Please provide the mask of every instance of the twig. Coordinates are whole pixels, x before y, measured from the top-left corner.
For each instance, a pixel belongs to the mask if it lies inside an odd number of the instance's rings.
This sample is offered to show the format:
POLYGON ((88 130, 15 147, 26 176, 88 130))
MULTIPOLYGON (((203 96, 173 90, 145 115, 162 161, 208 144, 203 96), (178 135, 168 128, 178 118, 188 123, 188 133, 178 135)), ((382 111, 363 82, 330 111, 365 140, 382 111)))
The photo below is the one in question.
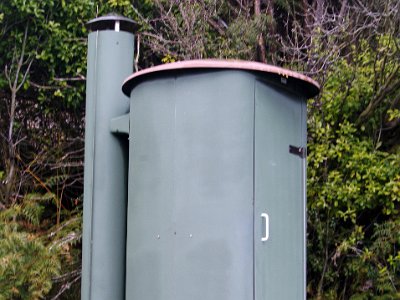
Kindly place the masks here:
POLYGON ((79 280, 80 280, 81 276, 82 275, 80 275, 75 278, 75 279, 70 282, 63 284, 60 290, 51 300, 55 300, 59 299, 59 298, 64 292, 70 288, 71 288, 72 285, 79 280))

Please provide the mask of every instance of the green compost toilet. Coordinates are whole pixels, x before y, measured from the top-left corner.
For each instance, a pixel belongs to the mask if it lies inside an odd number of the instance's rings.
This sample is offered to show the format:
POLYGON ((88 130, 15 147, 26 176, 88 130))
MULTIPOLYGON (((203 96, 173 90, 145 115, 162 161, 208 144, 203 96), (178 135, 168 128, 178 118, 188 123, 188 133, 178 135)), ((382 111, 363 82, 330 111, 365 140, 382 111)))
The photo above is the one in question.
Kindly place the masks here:
MULTIPOLYGON (((123 157, 108 177, 116 181, 115 185, 120 191, 122 183, 127 185, 126 207, 124 203, 125 191, 115 193, 120 204, 116 212, 113 204, 105 208, 96 208, 96 197, 87 192, 91 207, 84 212, 84 260, 82 299, 106 299, 110 297, 133 300, 291 300, 306 298, 306 100, 319 92, 318 84, 306 76, 284 69, 256 62, 213 60, 194 60, 161 65, 134 73, 121 83, 113 99, 109 99, 111 108, 125 103, 106 120, 97 118, 97 123, 108 124, 97 140, 104 141, 107 135, 117 146, 112 155, 123 157), (117 260, 118 267, 112 271, 119 276, 106 274, 114 265, 104 266, 108 260, 117 260), (88 232, 108 221, 97 235, 88 232), (119 224, 105 237, 104 233, 114 222, 119 224), (102 218, 95 220, 96 211, 103 211, 102 218), (105 245, 101 254, 93 255, 101 245, 105 245), (115 235, 121 235, 111 246, 109 242, 115 235), (123 170, 124 161, 129 166, 127 176, 123 170), (118 294, 109 294, 110 289, 118 290, 118 294), (99 243, 102 238, 109 243, 99 243), (129 147, 129 156, 124 154, 129 147)), ((92 33, 92 45, 113 44, 113 59, 131 59, 134 51, 118 55, 119 46, 125 38, 113 25, 104 32, 92 33), (97 39, 102 33, 105 40, 97 39)), ((119 67, 126 73, 126 64, 112 61, 103 66, 100 62, 100 73, 113 69, 111 79, 100 83, 95 74, 97 88, 88 97, 89 102, 102 89, 114 89, 119 67), (112 86, 106 87, 111 80, 112 86)), ((102 151, 93 140, 96 134, 89 132, 86 139, 89 166, 95 164, 91 154, 102 151)), ((90 115, 100 108, 88 105, 90 115)), ((113 167, 115 159, 101 158, 113 167)), ((97 191, 96 184, 90 183, 90 190, 97 191)), ((115 203, 108 195, 104 203, 115 203)), ((93 166, 88 177, 96 174, 93 166)), ((88 69, 88 74, 95 72, 93 67, 88 69)), ((105 192, 99 192, 99 199, 105 192)))
POLYGON ((133 74, 123 84, 124 93, 130 96, 129 163, 126 263, 126 299, 167 300, 263 300, 305 299, 305 258, 306 106, 306 99, 318 93, 318 85, 305 76, 279 68, 255 62, 208 60, 198 60, 173 63, 144 70, 133 74))

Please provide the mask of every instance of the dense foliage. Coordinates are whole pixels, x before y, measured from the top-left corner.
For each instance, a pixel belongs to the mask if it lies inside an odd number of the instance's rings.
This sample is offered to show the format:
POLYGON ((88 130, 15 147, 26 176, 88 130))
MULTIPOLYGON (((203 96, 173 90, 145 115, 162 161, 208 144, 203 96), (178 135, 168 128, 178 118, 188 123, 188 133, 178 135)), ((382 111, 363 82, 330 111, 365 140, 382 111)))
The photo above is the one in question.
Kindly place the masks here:
MULTIPOLYGON (((368 299, 375 295, 386 295, 390 299, 398 298, 400 258, 399 246, 400 240, 399 210, 400 206, 400 155, 397 147, 391 143, 391 137, 385 137, 383 121, 392 119, 392 95, 385 95, 386 101, 366 120, 359 122, 360 113, 377 94, 372 82, 383 80, 377 89, 382 87, 393 70, 398 68, 399 61, 390 63, 398 66, 390 67, 377 76, 374 66, 380 63, 375 57, 376 53, 367 44, 362 43, 360 51, 350 63, 345 59, 341 59, 331 71, 324 85, 324 91, 319 99, 310 101, 308 175, 308 206, 309 212, 308 225, 309 277, 309 289, 326 299, 346 299, 351 295, 356 299, 368 299)), ((382 36, 377 47, 396 47, 388 44, 387 37, 382 36)))
POLYGON ((3 0, 0 4, 0 299, 79 299, 81 225, 83 170, 84 99, 86 64, 86 21, 109 12, 116 12, 135 19, 139 26, 135 68, 140 69, 157 64, 191 58, 238 58, 271 63, 297 70, 317 79, 321 85, 321 96, 309 101, 308 188, 308 297, 314 299, 400 299, 400 58, 400 3, 395 0, 294 0, 187 0, 183 1, 167 0, 3 0))

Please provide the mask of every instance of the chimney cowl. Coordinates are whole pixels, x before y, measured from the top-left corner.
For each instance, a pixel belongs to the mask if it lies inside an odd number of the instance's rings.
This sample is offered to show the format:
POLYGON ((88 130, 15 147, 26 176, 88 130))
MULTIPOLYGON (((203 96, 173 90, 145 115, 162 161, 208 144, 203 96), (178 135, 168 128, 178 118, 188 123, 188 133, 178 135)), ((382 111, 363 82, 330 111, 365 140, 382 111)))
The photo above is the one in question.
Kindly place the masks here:
POLYGON ((124 31, 134 33, 138 29, 138 24, 133 20, 123 16, 116 14, 110 14, 93 19, 86 23, 86 27, 90 32, 97 31, 107 30, 124 31))

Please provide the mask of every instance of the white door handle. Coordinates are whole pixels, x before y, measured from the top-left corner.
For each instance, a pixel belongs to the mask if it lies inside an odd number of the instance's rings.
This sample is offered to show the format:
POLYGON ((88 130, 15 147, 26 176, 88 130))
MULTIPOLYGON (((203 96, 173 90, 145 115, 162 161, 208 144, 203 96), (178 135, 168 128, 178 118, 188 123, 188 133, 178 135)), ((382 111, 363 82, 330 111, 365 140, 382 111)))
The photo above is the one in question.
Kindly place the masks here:
POLYGON ((265 221, 265 230, 264 234, 261 239, 262 242, 264 242, 268 240, 269 238, 269 215, 266 213, 262 213, 261 216, 265 221))

